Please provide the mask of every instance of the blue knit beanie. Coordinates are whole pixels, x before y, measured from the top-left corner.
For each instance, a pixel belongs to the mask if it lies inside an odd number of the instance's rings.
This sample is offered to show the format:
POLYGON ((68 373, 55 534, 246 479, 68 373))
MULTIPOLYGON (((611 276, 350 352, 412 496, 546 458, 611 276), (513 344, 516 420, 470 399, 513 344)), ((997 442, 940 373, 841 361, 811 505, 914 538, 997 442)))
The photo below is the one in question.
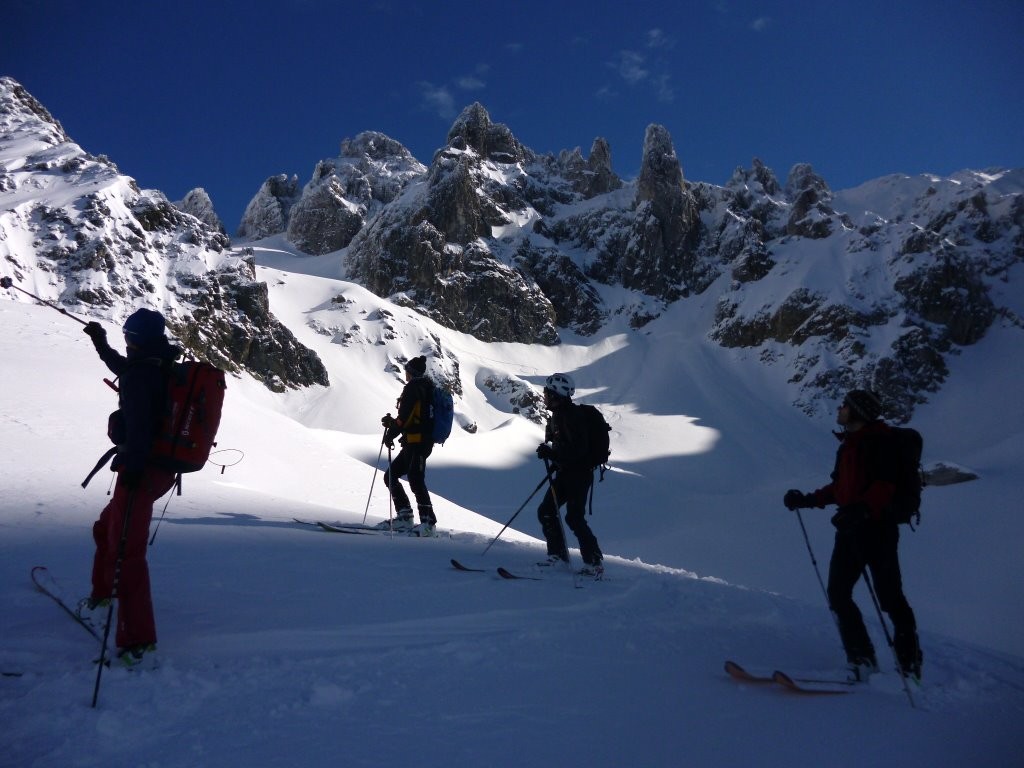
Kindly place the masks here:
POLYGON ((161 313, 154 310, 142 308, 133 313, 126 321, 123 327, 123 332, 127 340, 137 346, 146 346, 164 335, 165 321, 161 313))

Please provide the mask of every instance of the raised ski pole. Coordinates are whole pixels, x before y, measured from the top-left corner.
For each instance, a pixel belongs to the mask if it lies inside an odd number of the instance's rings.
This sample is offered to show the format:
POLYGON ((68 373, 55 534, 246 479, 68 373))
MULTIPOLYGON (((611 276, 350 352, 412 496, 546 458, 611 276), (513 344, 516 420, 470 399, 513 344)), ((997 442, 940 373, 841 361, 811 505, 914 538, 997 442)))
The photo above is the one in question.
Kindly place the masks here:
POLYGON ((39 297, 15 285, 10 277, 5 276, 0 279, 0 288, 9 289, 13 289, 21 292, 54 309, 84 326, 89 323, 73 315, 65 309, 39 297))
POLYGON ((840 634, 840 640, 842 636, 838 618, 832 606, 815 556, 799 509, 794 510, 800 525, 808 552, 820 586, 837 630, 840 634))
POLYGON ((894 641, 890 633, 874 588, 872 581, 869 576, 867 566, 861 571, 866 584, 883 630, 884 635, 892 653, 896 666, 896 671, 900 676, 904 690, 912 708, 917 708, 909 686, 906 675, 902 674, 902 668, 895 647, 894 641))
POLYGON ((91 706, 95 709, 97 705, 103 667, 107 664, 106 652, 114 608, 114 604, 119 598, 119 591, 121 571, 127 540, 131 513, 135 498, 135 490, 130 490, 128 494, 114 571, 108 614, 101 644, 100 654, 97 666, 97 673, 91 706))
POLYGON ((550 479, 550 471, 541 481, 503 527, 482 552, 481 556, 485 555, 491 547, 511 524, 530 501, 536 494, 550 479))
POLYGON ((369 493, 364 511, 363 524, 365 525, 376 477, 380 461, 385 445, 385 440, 387 432, 387 428, 385 427, 378 456, 374 466, 374 470, 369 493))

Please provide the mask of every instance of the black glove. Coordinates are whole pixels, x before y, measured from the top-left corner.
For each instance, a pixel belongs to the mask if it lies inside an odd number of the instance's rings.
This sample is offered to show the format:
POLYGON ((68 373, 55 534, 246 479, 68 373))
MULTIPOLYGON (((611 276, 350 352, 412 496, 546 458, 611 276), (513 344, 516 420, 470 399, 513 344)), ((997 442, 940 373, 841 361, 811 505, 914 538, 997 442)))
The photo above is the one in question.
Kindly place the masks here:
POLYGON ((144 471, 136 469, 122 469, 119 474, 119 481, 122 486, 129 490, 135 490, 140 486, 144 471))
POLYGON ((106 331, 97 321, 92 321, 84 325, 83 332, 91 338, 95 344, 106 340, 106 331))
POLYGON ((814 506, 813 498, 809 495, 795 489, 791 489, 786 492, 783 502, 786 508, 792 511, 800 509, 814 506))
POLYGON ((552 446, 546 443, 541 443, 536 450, 536 454, 540 459, 548 461, 555 461, 556 455, 552 446))
POLYGON ((831 519, 833 526, 839 531, 851 531, 866 523, 869 517, 869 509, 867 505, 862 503, 856 503, 840 507, 831 519))
POLYGON ((381 425, 387 429, 391 429, 396 424, 396 420, 388 412, 381 420, 381 425))

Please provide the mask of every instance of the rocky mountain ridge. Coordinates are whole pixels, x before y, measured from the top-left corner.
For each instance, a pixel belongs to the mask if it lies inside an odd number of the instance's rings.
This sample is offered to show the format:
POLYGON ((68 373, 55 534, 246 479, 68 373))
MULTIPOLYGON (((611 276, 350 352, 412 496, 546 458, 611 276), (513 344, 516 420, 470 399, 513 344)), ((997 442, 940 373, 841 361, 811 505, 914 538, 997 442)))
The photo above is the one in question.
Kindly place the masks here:
MULTIPOLYGON (((1022 319, 992 295, 1024 255, 1024 185, 1020 171, 965 172, 951 179, 889 176, 837 196, 809 164, 794 165, 784 184, 759 160, 735 173, 724 186, 685 181, 671 136, 663 126, 650 125, 644 138, 640 175, 629 183, 614 175, 609 144, 599 137, 585 160, 579 150, 541 156, 521 144, 506 125, 492 122, 484 106, 473 103, 456 120, 427 170, 417 174, 404 147, 370 135, 408 172, 398 179, 384 161, 378 181, 366 180, 366 189, 386 179, 394 193, 369 216, 336 220, 352 236, 344 250, 348 278, 451 327, 489 341, 556 344, 564 328, 582 336, 594 335, 614 316, 625 314, 638 330, 678 301, 714 300, 713 325, 698 331, 725 348, 756 352, 762 365, 785 357, 788 380, 801 385, 796 404, 810 413, 849 386, 874 386, 888 393, 892 418, 903 421, 947 376, 946 357, 981 338, 995 320, 1019 324, 1022 319), (887 201, 882 210, 858 210, 857 196, 887 201), (806 270, 814 285, 772 278, 806 270), (796 364, 779 347, 797 348, 796 364)), ((297 197, 297 180, 279 194, 277 233, 294 231, 286 211, 322 185, 334 163, 322 160, 305 192, 297 197)), ((370 210, 358 195, 348 201, 347 210, 370 210)))
POLYGON ((90 155, 73 142, 45 108, 14 80, 0 77, 0 270, 24 290, 73 311, 119 324, 140 305, 164 312, 171 332, 187 352, 233 372, 247 372, 275 390, 329 382, 322 362, 270 313, 267 285, 256 280, 253 262, 231 252, 229 238, 215 225, 213 209, 206 194, 192 193, 181 206, 196 213, 185 213, 155 190, 142 190, 106 157, 90 155))
MULTIPOLYGON (((1013 268, 1024 258, 1024 171, 966 171, 951 178, 891 176, 837 193, 807 164, 795 165, 783 184, 760 160, 740 169, 722 186, 685 180, 672 138, 664 127, 651 124, 645 133, 639 177, 627 182, 614 174, 608 142, 597 138, 586 159, 579 149, 541 156, 523 145, 479 103, 459 115, 428 167, 416 160, 398 141, 370 131, 342 142, 340 156, 320 161, 303 188, 295 175, 272 175, 250 202, 239 228, 241 243, 282 235, 301 253, 339 255, 339 276, 445 325, 484 340, 556 345, 567 333, 588 339, 624 320, 638 334, 681 302, 710 307, 700 325, 685 330, 759 366, 779 367, 779 377, 795 386, 794 404, 812 414, 851 386, 873 386, 886 392, 890 418, 903 422, 948 376, 948 358, 982 338, 993 323, 1024 323, 1008 300, 1013 268)), ((95 158, 74 145, 48 112, 11 79, 2 80, 0 248, 15 279, 52 275, 37 287, 46 297, 115 317, 137 303, 166 307, 183 340, 235 370, 247 370, 276 389, 326 382, 324 366, 274 319, 244 248, 233 251, 211 201, 198 187, 175 206, 156 191, 141 191, 106 158, 95 158)))

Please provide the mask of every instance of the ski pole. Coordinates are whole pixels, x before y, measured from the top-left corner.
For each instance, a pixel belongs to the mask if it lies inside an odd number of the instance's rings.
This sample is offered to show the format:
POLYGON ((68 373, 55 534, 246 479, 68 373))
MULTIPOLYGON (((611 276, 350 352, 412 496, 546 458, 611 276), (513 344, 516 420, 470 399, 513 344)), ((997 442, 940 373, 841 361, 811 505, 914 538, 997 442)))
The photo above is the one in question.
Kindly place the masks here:
POLYGON ((883 630, 884 635, 892 653, 896 666, 896 670, 901 678, 904 690, 908 698, 911 707, 916 709, 916 705, 909 687, 906 675, 903 674, 901 665, 895 647, 894 641, 890 633, 874 588, 872 581, 869 576, 867 566, 862 569, 862 575, 869 592, 883 630))
POLYGON ((13 280, 9 276, 5 276, 0 279, 0 288, 8 289, 12 288, 21 292, 54 309, 81 324, 84 326, 89 323, 73 315, 65 309, 39 297, 13 284, 13 280))
POLYGON ((173 491, 176 487, 178 491, 178 495, 181 495, 181 475, 179 472, 171 488, 172 492, 168 496, 156 526, 148 543, 149 546, 152 546, 154 542, 160 526, 166 514, 166 511, 169 506, 170 501, 174 495, 173 491))
POLYGON ((388 480, 389 502, 388 511, 389 509, 389 525, 390 531, 389 535, 392 539, 394 535, 393 520, 393 506, 394 498, 392 493, 395 480, 393 475, 392 458, 392 447, 388 444, 388 467, 387 474, 388 480))
POLYGON ((365 526, 371 498, 380 461, 385 445, 385 440, 387 432, 387 427, 385 429, 377 459, 374 465, 374 470, 369 493, 364 511, 363 523, 365 526))
POLYGON ((536 494, 550 479, 550 470, 536 487, 499 532, 491 541, 483 551, 480 556, 485 555, 497 540, 511 524, 536 494))
POLYGON ((795 512, 800 525, 808 552, 820 586, 833 619, 841 639, 842 635, 838 618, 832 606, 815 556, 812 548, 806 528, 799 509, 796 509, 795 512))
POLYGON ((133 489, 128 492, 117 555, 115 561, 114 573, 106 623, 102 640, 91 707, 96 709, 103 669, 106 664, 106 652, 114 608, 114 604, 119 598, 119 591, 121 571, 128 536, 130 516, 135 499, 136 491, 133 489))

